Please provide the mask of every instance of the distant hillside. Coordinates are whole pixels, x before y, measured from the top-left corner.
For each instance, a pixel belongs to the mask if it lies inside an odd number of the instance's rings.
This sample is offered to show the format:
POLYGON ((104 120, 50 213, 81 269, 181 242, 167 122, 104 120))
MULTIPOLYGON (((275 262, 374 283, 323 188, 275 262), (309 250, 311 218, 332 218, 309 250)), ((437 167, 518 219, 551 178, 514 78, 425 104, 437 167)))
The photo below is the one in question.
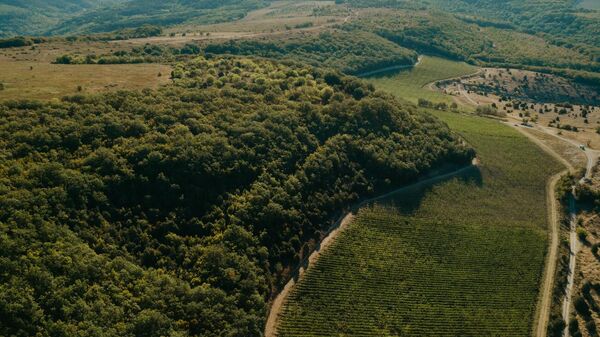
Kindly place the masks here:
POLYGON ((43 33, 60 22, 60 21, 96 8, 106 5, 113 5, 127 0, 52 0, 48 1, 40 0, 0 0, 0 36, 29 35, 35 35, 43 33))
POLYGON ((581 9, 577 7, 578 2, 573 0, 540 1, 520 0, 508 0, 504 1, 488 0, 473 1, 469 0, 429 0, 418 2, 398 0, 336 0, 337 3, 345 3, 358 7, 382 7, 408 9, 420 9, 429 8, 457 14, 464 19, 484 27, 511 28, 530 34, 539 34, 555 45, 564 46, 575 49, 588 55, 589 59, 596 62, 600 59, 600 18, 597 13, 581 9))
POLYGON ((208 23, 227 21, 243 18, 247 12, 268 5, 269 1, 265 0, 133 0, 58 0, 46 2, 39 0, 28 1, 8 0, 0 0, 0 36, 29 35, 61 35, 106 32, 127 28, 138 27, 146 24, 161 25, 171 25, 189 22, 208 23))

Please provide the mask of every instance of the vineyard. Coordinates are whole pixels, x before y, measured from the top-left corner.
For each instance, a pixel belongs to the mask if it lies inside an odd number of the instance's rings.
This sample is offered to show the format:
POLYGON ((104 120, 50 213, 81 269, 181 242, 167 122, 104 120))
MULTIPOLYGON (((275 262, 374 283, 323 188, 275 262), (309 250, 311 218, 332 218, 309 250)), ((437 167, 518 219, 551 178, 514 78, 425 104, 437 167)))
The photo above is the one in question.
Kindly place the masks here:
POLYGON ((391 93, 396 94, 399 98, 406 99, 414 103, 420 98, 435 102, 439 102, 452 103, 452 98, 424 87, 428 84, 438 80, 456 77, 474 73, 478 68, 465 63, 429 56, 423 56, 419 64, 410 70, 394 71, 370 77, 369 80, 378 87, 391 93))
POLYGON ((278 331, 280 337, 309 336, 527 336, 531 331, 546 246, 546 230, 545 183, 550 176, 560 170, 560 165, 515 131, 490 120, 440 112, 439 116, 476 148, 482 165, 460 176, 426 188, 395 196, 360 210, 356 220, 307 272, 287 301, 278 331))

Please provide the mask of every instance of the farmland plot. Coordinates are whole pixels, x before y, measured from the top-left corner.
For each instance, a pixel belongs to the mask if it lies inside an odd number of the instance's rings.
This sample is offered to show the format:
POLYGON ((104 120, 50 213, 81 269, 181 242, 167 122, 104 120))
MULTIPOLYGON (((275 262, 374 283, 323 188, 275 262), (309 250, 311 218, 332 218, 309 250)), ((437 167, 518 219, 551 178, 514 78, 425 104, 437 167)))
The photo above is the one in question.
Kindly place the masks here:
POLYGON ((482 166, 463 175, 426 188, 395 196, 360 209, 356 220, 307 272, 287 301, 278 331, 280 337, 305 336, 527 336, 531 331, 547 240, 545 186, 548 178, 560 170, 560 165, 514 130, 490 120, 440 112, 439 116, 477 149, 482 166))

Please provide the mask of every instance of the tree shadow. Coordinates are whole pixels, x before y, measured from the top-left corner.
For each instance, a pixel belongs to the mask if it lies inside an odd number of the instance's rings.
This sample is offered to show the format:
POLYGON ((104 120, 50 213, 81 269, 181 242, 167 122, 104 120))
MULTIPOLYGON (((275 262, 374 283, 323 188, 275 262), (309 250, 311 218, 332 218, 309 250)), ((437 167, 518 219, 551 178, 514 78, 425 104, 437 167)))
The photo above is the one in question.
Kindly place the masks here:
POLYGON ((357 212, 359 208, 369 207, 376 205, 382 205, 387 207, 391 207, 406 215, 412 215, 420 208, 424 198, 435 188, 450 181, 456 180, 460 183, 478 188, 483 186, 483 179, 481 171, 478 166, 473 165, 466 168, 455 174, 442 177, 434 180, 430 183, 420 184, 413 184, 397 191, 389 194, 384 197, 361 204, 360 206, 352 211, 357 212))

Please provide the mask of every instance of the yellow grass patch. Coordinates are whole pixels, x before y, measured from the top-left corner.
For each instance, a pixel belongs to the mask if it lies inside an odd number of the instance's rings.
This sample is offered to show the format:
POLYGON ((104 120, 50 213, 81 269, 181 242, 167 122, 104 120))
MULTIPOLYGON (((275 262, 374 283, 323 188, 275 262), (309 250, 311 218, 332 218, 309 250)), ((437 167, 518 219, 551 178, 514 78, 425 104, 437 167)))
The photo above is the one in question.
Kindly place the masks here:
POLYGON ((169 82, 171 67, 166 65, 154 64, 95 65, 62 65, 37 62, 21 62, 1 61, 0 66, 0 81, 4 86, 4 90, 0 90, 0 100, 17 99, 45 99, 59 98, 66 95, 79 93, 95 93, 110 90, 153 88, 169 82))

